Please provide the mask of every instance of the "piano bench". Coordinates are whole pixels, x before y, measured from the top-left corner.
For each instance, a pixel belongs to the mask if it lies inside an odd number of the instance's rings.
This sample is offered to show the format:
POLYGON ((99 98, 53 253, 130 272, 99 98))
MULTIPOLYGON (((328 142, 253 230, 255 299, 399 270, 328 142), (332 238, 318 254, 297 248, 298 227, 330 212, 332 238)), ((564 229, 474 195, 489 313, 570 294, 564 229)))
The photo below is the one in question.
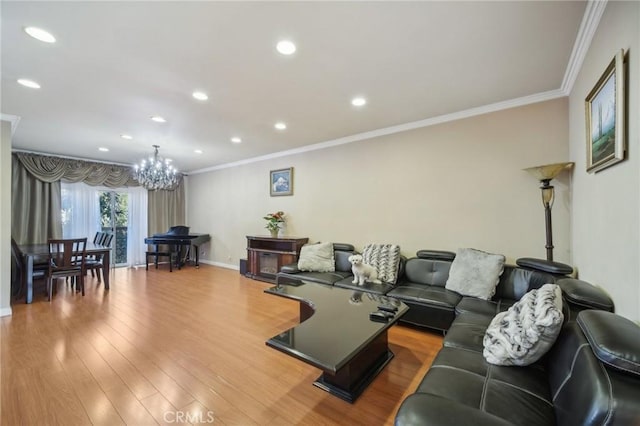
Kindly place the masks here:
POLYGON ((145 259, 146 263, 146 270, 148 270, 149 260, 149 256, 153 256, 154 260, 155 268, 158 269, 158 258, 161 257, 168 257, 169 261, 169 264, 170 272, 172 272, 172 269, 174 253, 170 252, 148 251, 147 250, 145 259))

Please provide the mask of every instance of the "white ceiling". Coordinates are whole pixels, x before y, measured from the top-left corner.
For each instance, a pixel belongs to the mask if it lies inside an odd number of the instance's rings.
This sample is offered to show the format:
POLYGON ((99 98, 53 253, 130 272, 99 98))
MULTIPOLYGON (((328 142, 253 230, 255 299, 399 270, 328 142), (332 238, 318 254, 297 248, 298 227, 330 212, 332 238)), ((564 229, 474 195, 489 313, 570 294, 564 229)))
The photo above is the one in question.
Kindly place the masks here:
POLYGON ((182 171, 192 171, 466 110, 561 88, 587 3, 582 1, 444 2, 20 2, 2 1, 1 32, 1 113, 21 117, 12 141, 14 149, 130 164, 151 153, 153 144, 182 171), (58 41, 47 45, 24 34, 24 26, 36 26, 50 31, 58 41), (296 42, 298 51, 288 58, 275 52, 275 43, 284 37, 296 42), (29 78, 42 84, 38 91, 16 84, 17 78, 29 78), (369 103, 360 109, 349 104, 355 95, 364 95, 369 103), (207 102, 197 101, 190 96, 196 88, 209 94, 207 102), (148 119, 153 115, 163 115, 169 122, 160 125, 148 119), (286 122, 289 129, 277 132, 272 125, 279 120, 286 122), (241 145, 229 142, 232 136, 242 137, 241 145), (132 134, 134 141, 120 139, 121 133, 132 134), (110 152, 100 152, 97 147, 108 147, 110 152))

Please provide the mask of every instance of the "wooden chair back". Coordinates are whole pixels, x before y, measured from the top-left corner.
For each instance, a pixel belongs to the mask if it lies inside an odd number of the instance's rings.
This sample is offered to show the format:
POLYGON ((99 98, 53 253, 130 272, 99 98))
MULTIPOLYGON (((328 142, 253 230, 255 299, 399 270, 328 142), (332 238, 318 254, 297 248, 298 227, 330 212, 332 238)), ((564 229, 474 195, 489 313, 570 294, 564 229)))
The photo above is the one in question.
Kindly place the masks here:
POLYGON ((86 273, 86 246, 87 238, 82 238, 78 239, 48 239, 49 265, 47 280, 47 292, 49 302, 53 292, 53 283, 55 279, 65 277, 76 277, 75 281, 79 286, 84 297, 84 276, 86 273))
POLYGON ((78 275, 73 272, 84 273, 85 268, 86 248, 87 237, 77 239, 48 239, 49 253, 49 269, 50 275, 67 276, 78 275))

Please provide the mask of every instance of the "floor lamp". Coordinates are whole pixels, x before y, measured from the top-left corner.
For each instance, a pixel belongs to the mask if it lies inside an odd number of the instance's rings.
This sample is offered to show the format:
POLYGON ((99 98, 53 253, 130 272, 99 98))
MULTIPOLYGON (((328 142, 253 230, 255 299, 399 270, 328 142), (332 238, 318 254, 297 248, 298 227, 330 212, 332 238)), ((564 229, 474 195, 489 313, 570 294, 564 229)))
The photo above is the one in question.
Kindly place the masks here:
POLYGON ((549 182, 556 177, 560 172, 573 168, 574 162, 565 162, 563 163, 557 163, 523 169, 541 182, 542 202, 544 207, 545 213, 546 241, 546 252, 547 260, 553 261, 553 247, 551 210, 554 200, 554 188, 549 182))

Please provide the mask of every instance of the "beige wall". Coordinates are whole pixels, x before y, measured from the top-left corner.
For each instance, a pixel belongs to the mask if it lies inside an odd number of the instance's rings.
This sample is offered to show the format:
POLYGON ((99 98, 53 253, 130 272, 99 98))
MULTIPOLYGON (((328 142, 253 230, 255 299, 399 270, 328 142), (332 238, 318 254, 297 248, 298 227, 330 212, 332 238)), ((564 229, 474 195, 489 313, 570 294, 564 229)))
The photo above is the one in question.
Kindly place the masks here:
POLYGON ((570 159, 576 162, 573 185, 572 232, 572 257, 581 278, 602 287, 610 293, 616 305, 616 310, 619 314, 640 322, 640 171, 640 149, 638 124, 640 113, 638 106, 640 65, 640 2, 609 2, 607 6, 570 96, 570 159), (585 110, 584 100, 618 50, 622 48, 629 51, 628 76, 628 159, 596 174, 586 174, 585 110))
POLYGON ((10 299, 11 291, 11 248, 10 244, 11 226, 11 123, 5 120, 1 121, 0 148, 0 240, 2 243, 0 246, 0 316, 11 315, 10 299))
MULTIPOLYGON (((471 247, 504 254, 511 260, 521 256, 545 257, 544 216, 537 181, 521 170, 526 167, 568 160, 568 108, 566 99, 559 99, 335 147, 190 176, 188 181, 187 222, 194 232, 209 232, 212 236, 212 243, 204 257, 218 264, 238 265, 238 259, 246 256, 246 235, 266 235, 262 215, 282 209, 288 216, 286 235, 309 236, 312 241, 348 242, 360 249, 369 242, 399 243, 405 256, 413 256, 416 250, 428 248, 454 250, 460 247, 471 247), (269 197, 269 170, 294 166, 294 197, 269 197)), ((569 261, 569 204, 567 175, 555 181, 557 197, 553 210, 555 254, 558 261, 569 261)))

